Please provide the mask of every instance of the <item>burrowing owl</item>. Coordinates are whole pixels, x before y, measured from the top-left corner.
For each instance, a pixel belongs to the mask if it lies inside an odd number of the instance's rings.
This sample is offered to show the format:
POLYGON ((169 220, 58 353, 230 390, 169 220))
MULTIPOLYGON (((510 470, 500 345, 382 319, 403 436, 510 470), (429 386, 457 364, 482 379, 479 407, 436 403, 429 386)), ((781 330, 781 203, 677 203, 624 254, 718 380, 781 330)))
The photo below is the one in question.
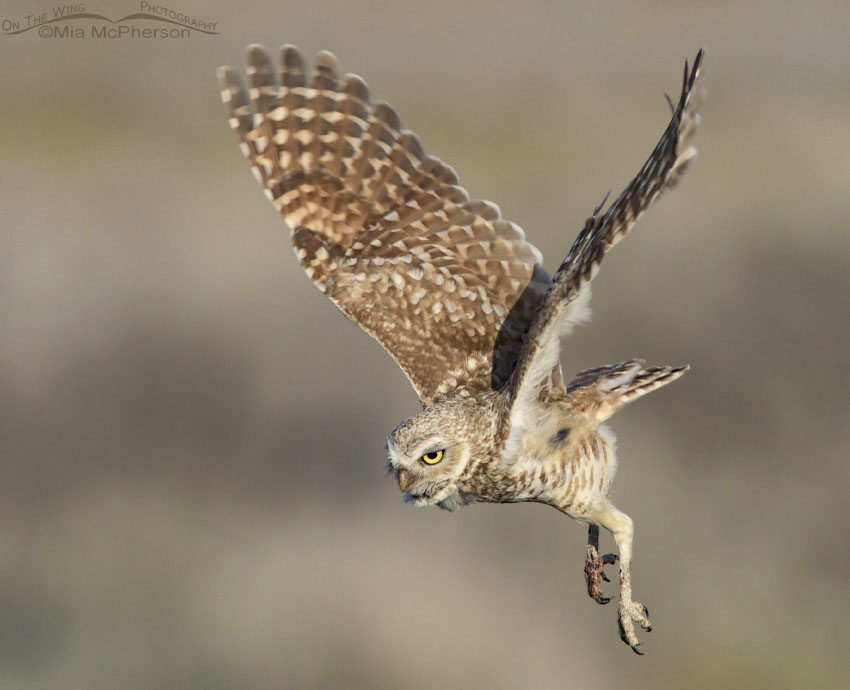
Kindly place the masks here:
POLYGON ((309 78, 302 54, 293 46, 283 46, 278 70, 263 47, 248 47, 248 90, 232 68, 219 69, 223 98, 245 155, 264 191, 291 229, 295 254, 310 278, 347 316, 381 343, 405 372, 422 402, 423 411, 397 425, 386 441, 389 467, 408 503, 452 509, 475 502, 542 502, 590 525, 584 573, 589 595, 602 604, 603 565, 616 563, 617 555, 598 556, 598 525, 611 531, 619 551, 619 626, 621 639, 638 652, 635 623, 650 631, 646 608, 631 598, 632 520, 607 500, 616 465, 613 434, 603 423, 624 404, 680 377, 688 367, 647 367, 637 359, 584 371, 565 386, 559 362, 560 339, 588 317, 589 284, 605 254, 660 194, 678 183, 697 151, 687 143, 698 127, 696 82, 704 52, 698 52, 691 70, 685 62, 683 87, 668 127, 638 174, 606 211, 597 206, 552 278, 540 267, 541 255, 516 225, 503 219, 493 203, 470 199, 453 168, 425 153, 416 135, 406 130, 389 104, 371 99, 365 82, 353 74, 338 78, 335 56, 322 51, 309 78))

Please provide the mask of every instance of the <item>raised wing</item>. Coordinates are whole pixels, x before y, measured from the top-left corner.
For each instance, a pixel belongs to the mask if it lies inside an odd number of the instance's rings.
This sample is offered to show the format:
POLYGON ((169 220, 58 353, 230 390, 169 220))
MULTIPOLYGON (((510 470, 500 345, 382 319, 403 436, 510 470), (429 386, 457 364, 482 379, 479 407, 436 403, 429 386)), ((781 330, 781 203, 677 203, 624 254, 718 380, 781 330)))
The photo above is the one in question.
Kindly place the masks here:
MULTIPOLYGON (((498 207, 486 201, 470 200, 455 171, 437 158, 426 155, 416 135, 404 129, 392 106, 382 101, 371 101, 366 84, 354 74, 338 79, 334 55, 321 51, 309 80, 303 56, 294 46, 283 46, 278 71, 262 46, 248 47, 248 90, 231 67, 219 69, 222 96, 246 157, 264 191, 291 228, 294 250, 308 276, 349 318, 375 338, 391 354, 409 378, 423 403, 454 393, 475 394, 503 386, 514 367, 524 335, 552 279, 540 266, 540 255, 517 225, 501 219, 498 207)), ((558 371, 544 373, 560 384, 558 371)))
POLYGON ((698 107, 701 95, 696 86, 704 53, 702 49, 696 55, 692 69, 685 63, 682 91, 669 124, 657 145, 637 175, 606 211, 600 215, 600 206, 587 221, 555 275, 539 313, 533 323, 508 386, 511 421, 511 438, 524 426, 525 412, 539 395, 541 377, 559 360, 560 338, 582 312, 590 281, 595 275, 606 252, 625 236, 645 210, 665 191, 678 184, 697 152, 688 143, 699 125, 698 107))

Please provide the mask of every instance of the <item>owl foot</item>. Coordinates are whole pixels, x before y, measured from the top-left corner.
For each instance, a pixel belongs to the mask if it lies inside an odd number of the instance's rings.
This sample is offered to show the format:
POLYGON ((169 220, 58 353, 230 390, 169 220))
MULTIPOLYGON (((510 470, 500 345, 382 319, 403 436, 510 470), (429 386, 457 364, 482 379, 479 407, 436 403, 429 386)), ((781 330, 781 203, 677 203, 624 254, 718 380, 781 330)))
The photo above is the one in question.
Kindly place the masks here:
POLYGON ((606 554, 600 557, 595 546, 589 544, 587 548, 587 553, 584 572, 587 585, 588 595, 595 601, 600 604, 608 604, 611 598, 602 596, 601 581, 610 582, 610 580, 603 571, 604 565, 615 564, 618 558, 616 554, 606 554))
POLYGON ((636 622, 649 633, 652 629, 650 622, 648 618, 648 609, 640 603, 631 601, 630 596, 624 596, 621 577, 621 587, 619 605, 619 614, 618 618, 620 637, 638 656, 644 653, 638 650, 639 642, 635 634, 634 623, 636 622))

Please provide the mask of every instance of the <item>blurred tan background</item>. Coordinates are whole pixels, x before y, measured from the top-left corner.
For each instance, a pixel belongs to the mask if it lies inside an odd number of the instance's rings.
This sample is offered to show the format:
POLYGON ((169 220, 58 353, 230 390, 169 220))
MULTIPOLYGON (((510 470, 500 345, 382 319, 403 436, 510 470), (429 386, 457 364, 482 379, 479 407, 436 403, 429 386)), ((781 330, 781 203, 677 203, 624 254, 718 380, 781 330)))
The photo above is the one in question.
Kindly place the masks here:
MULTIPOLYGON (((226 10, 187 0, 165 6, 218 23, 219 35, 169 41, 41 39, 34 32, 1 38, 0 152, 0 688, 30 689, 271 688, 750 688, 826 688, 846 679, 850 604, 850 427, 847 402, 850 270, 850 5, 846 2, 493 2, 260 2, 226 10), (226 123, 214 75, 218 64, 244 65, 243 48, 249 42, 334 50, 344 70, 364 75, 375 97, 390 100, 427 149, 455 166, 472 195, 496 201, 556 267, 586 217, 609 189, 617 194, 647 156, 670 116, 662 93, 678 94, 683 60, 708 46, 700 156, 680 189, 657 205, 607 261, 594 286, 594 322, 574 335, 563 355, 566 372, 639 355, 656 364, 691 363, 689 376, 616 416, 620 465, 614 500, 636 520, 635 594, 650 607, 655 630, 642 636, 646 657, 637 658, 618 640, 615 604, 599 608, 583 592, 585 527, 542 505, 474 506, 456 514, 407 507, 385 472, 383 438, 396 423, 419 408, 415 395, 392 361, 311 286, 291 254, 286 229, 257 187, 226 123)), ((52 9, 48 3, 14 2, 3 5, 3 19, 52 9)), ((115 18, 140 9, 130 1, 84 7, 115 18)))

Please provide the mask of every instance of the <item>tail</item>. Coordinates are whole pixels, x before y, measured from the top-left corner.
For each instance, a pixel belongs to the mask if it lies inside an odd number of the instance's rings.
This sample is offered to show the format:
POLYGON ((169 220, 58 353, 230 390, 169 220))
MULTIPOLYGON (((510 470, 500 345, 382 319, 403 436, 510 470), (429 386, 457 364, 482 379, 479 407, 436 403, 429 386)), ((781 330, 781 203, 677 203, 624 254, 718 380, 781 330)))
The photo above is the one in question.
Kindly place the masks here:
POLYGON ((594 416, 599 423, 610 417, 625 404, 645 395, 679 378, 689 369, 688 365, 677 367, 654 367, 644 368, 645 361, 636 359, 613 365, 606 365, 580 372, 567 386, 567 402, 577 414, 594 416))

